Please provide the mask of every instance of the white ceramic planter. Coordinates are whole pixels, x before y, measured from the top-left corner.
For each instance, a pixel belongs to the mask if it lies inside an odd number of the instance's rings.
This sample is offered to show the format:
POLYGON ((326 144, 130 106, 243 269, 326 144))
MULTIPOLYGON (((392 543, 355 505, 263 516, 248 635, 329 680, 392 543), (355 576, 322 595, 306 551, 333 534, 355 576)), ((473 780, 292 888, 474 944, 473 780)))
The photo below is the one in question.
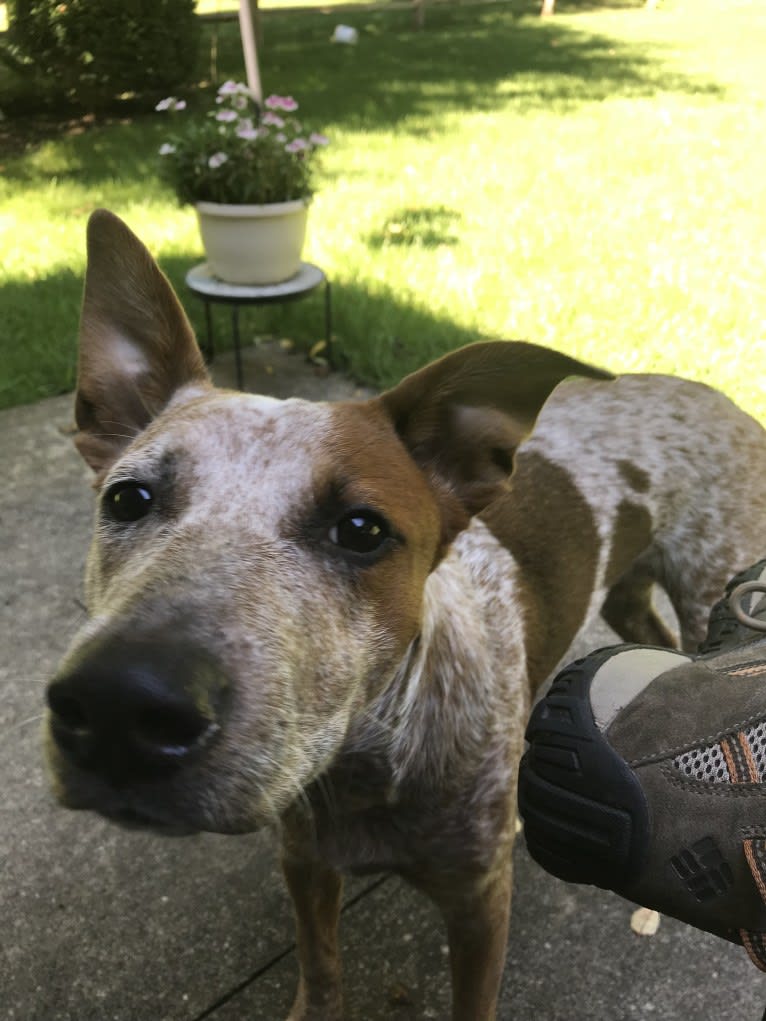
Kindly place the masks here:
POLYGON ((298 272, 305 238, 308 204, 304 199, 264 205, 231 205, 200 201, 196 207, 203 244, 211 272, 226 283, 262 285, 279 283, 289 279, 298 272))

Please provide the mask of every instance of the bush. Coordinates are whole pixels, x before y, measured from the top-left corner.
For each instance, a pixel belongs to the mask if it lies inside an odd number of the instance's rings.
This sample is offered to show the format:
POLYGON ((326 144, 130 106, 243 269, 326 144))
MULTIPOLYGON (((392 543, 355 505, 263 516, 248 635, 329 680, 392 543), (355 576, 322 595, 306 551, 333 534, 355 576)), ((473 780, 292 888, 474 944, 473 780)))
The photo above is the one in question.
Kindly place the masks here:
POLYGON ((49 100, 63 100, 91 109, 108 108, 116 99, 127 96, 155 98, 188 81, 196 67, 199 48, 199 24, 194 12, 195 0, 9 0, 7 40, 0 51, 0 57, 7 66, 26 79, 29 87, 49 100))

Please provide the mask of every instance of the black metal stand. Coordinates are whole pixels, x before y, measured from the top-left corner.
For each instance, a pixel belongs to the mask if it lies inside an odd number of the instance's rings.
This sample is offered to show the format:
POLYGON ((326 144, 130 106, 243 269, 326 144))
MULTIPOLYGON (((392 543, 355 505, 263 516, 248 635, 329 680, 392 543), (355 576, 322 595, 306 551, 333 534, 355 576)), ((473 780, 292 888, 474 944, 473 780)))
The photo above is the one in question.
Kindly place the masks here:
POLYGON ((239 319, 240 308, 244 305, 261 305, 285 303, 303 299, 319 287, 324 285, 324 316, 325 338, 328 362, 333 366, 331 289, 330 284, 323 270, 311 263, 302 263, 299 272, 290 280, 271 285, 239 285, 224 283, 211 274, 205 262, 188 271, 185 281, 192 293, 201 299, 205 306, 206 340, 203 351, 208 361, 212 361, 215 353, 215 346, 211 308, 211 304, 226 304, 231 306, 232 337, 233 341, 238 389, 244 388, 239 319))

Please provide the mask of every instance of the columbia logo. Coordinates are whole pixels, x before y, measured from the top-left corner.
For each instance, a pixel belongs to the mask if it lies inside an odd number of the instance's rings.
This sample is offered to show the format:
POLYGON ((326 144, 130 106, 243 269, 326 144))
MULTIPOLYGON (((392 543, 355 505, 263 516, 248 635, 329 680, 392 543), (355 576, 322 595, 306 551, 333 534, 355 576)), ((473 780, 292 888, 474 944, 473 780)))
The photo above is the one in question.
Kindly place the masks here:
POLYGON ((671 858, 670 862, 673 869, 695 899, 700 902, 707 901, 726 892, 734 882, 731 869, 711 837, 706 837, 671 858))

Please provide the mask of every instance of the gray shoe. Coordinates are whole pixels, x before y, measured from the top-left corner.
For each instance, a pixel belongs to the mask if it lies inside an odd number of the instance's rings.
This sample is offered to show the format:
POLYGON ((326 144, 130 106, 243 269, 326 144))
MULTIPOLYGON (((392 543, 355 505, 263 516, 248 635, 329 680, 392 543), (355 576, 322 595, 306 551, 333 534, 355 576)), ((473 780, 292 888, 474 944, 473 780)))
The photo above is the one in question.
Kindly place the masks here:
MULTIPOLYGON (((696 658, 673 650, 623 645, 598 651, 564 669, 532 714, 526 735, 529 746, 520 768, 519 801, 529 852, 545 869, 568 881, 594 884, 745 946, 755 964, 766 972, 766 637, 742 641, 742 631, 712 636, 720 651, 696 658)), ((750 623, 735 618, 737 628, 749 629, 750 623)))

